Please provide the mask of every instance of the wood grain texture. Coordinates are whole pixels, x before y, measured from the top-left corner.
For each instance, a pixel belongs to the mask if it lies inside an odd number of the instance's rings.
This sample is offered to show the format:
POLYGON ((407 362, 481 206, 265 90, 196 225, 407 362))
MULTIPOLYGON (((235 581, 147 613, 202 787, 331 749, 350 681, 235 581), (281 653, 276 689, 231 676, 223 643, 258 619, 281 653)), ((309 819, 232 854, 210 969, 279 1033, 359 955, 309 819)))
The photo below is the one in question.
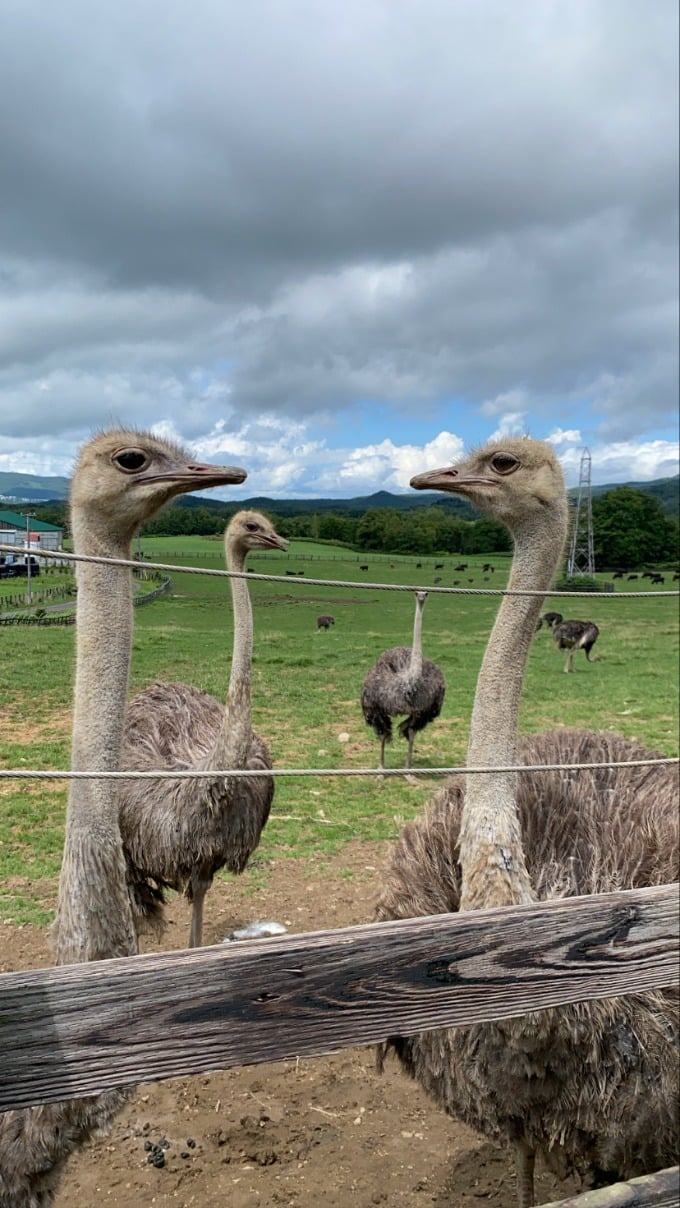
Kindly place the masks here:
POLYGON ((680 1170, 678 1166, 587 1192, 581 1195, 544 1205, 544 1208, 676 1208, 680 1202, 680 1170))
POLYGON ((358 926, 349 928, 1 975, 0 980, 0 1110, 101 1092, 108 1088, 300 1056, 314 1056, 444 1025, 455 1026, 521 1015, 528 1010, 678 985, 679 886, 673 885, 468 913, 358 926))

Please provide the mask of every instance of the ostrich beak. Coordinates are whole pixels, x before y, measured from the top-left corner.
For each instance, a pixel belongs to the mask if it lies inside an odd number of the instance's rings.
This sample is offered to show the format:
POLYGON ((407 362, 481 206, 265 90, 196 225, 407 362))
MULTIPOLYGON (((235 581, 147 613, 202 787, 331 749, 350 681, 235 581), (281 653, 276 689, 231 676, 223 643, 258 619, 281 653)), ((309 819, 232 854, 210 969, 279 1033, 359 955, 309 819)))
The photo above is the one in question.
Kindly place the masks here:
POLYGON ((222 485, 243 483, 248 473, 240 467, 222 466, 200 463, 185 462, 170 467, 162 473, 142 476, 138 481, 148 483, 166 482, 175 488, 174 493, 181 493, 190 489, 201 490, 222 485))
POLYGON ((453 493, 467 494, 471 490, 479 487, 498 486, 496 480, 491 477, 478 473, 467 473, 458 469, 454 465, 424 472, 413 477, 410 481, 410 487, 419 490, 438 490, 453 493))
POLYGON ((429 470, 411 478, 410 486, 417 490, 437 490, 452 491, 456 489, 455 483, 458 475, 457 470, 453 467, 444 467, 439 469, 429 470))
POLYGON ((284 551, 288 548, 289 540, 277 534, 272 534, 267 536, 263 539, 265 543, 275 549, 284 550, 284 551))

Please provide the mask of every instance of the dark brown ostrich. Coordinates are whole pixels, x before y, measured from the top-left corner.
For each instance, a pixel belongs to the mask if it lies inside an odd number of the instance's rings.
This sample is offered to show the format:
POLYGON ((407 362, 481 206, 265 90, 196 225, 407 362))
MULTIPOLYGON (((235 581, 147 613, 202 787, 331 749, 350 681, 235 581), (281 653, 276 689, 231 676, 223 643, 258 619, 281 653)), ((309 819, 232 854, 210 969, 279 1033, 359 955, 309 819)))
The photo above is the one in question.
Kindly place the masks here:
MULTIPOLYGON (((70 516, 76 554, 130 560, 134 532, 170 498, 184 492, 245 480, 245 470, 199 464, 178 447, 149 434, 131 429, 102 432, 81 449, 71 485, 70 516)), ((56 963, 67 964, 135 954, 136 945, 118 817, 118 784, 113 780, 74 780, 70 787, 55 933, 56 963)), ((76 675, 72 732, 72 770, 81 771, 118 771, 128 683, 133 621, 131 578, 127 567, 78 562, 77 571, 76 675)), ((52 1204, 67 1158, 93 1136, 108 1127, 127 1099, 125 1090, 0 1114, 0 1208, 47 1208, 52 1204)))
MULTIPOLYGON (((437 1029, 412 1037, 393 1037, 386 1045, 447 1113, 514 1149, 520 1208, 534 1204, 533 1167, 538 1153, 557 1174, 575 1170, 589 1183, 611 1182, 677 1163, 679 1141, 678 994, 669 990, 546 1010, 503 1021, 464 1028, 437 1029)), ((555 771, 521 774, 498 772, 450 780, 423 816, 406 826, 393 852, 375 914, 381 920, 462 911, 664 883, 678 878, 678 823, 676 771, 664 768, 599 769, 573 775, 555 771)), ((423 474, 412 480, 413 487, 457 491, 508 527, 516 545, 510 583, 518 592, 548 590, 566 535, 567 508, 563 474, 548 443, 508 438, 488 445, 459 466, 423 474)), ((521 594, 503 598, 480 671, 471 722, 468 763, 474 767, 630 760, 656 754, 609 733, 561 730, 516 740, 522 682, 541 597, 521 594)))
MULTIPOLYGON (((137 929, 162 926, 162 891, 166 886, 185 893, 193 905, 188 947, 201 945, 204 898, 217 871, 224 867, 235 873, 242 872, 257 844, 270 812, 275 780, 265 774, 272 767, 266 743, 252 730, 250 686, 253 636, 252 608, 245 577, 230 578, 234 615, 233 657, 226 705, 196 687, 180 683, 155 683, 129 703, 121 766, 129 770, 261 769, 264 776, 240 779, 218 774, 215 778, 126 782, 121 790, 120 823, 128 865, 137 929)), ((243 573, 247 552, 256 549, 286 549, 288 542, 277 534, 270 522, 257 512, 241 511, 232 518, 224 534, 228 569, 243 573)))
POLYGON ((552 635, 558 650, 568 651, 564 669, 565 672, 573 671, 573 655, 579 648, 584 650, 586 658, 589 662, 599 661, 590 657, 590 653, 599 635, 599 627, 591 621, 567 620, 554 624, 552 628, 552 635))
POLYGON ((318 630, 324 629, 327 630, 335 624, 335 620, 333 616, 329 614, 322 614, 317 617, 316 625, 318 630))
POLYGON ((418 591, 416 595, 416 606, 412 647, 396 647, 383 652, 365 677, 361 695, 361 705, 366 723, 373 728, 381 743, 379 767, 384 768, 385 745, 392 740, 392 718, 405 714, 409 715, 399 724, 398 733, 408 741, 405 769, 411 769, 415 734, 440 715, 445 695, 445 680, 440 668, 422 655, 422 615, 428 592, 418 591))

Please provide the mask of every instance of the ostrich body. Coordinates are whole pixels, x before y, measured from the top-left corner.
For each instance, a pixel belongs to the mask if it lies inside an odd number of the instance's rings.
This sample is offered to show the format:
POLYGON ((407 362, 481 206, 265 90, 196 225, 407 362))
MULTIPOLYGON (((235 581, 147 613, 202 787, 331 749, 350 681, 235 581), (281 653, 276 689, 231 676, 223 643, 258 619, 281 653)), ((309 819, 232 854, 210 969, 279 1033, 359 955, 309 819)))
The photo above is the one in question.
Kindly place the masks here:
POLYGON ((120 824, 127 861, 137 930, 162 926, 163 888, 184 892, 192 904, 189 948, 201 945, 204 898, 217 871, 223 867, 240 874, 258 843, 274 797, 274 778, 266 775, 272 766, 267 746, 251 727, 251 679, 253 623, 249 591, 243 572, 249 550, 286 548, 288 544, 258 512, 241 511, 232 518, 224 534, 227 567, 238 574, 230 579, 234 616, 233 656, 226 705, 196 687, 181 683, 156 682, 129 702, 121 766, 131 770, 246 769, 263 771, 263 776, 237 779, 222 774, 198 780, 131 781, 121 789, 120 824))
POLYGON ((323 629, 327 630, 334 625, 335 621, 334 617, 329 614, 322 614, 317 617, 317 629, 319 630, 323 629))
MULTIPOLYGON (((520 1208, 534 1204, 533 1169, 537 1152, 561 1176, 573 1169, 591 1183, 614 1181, 678 1162, 678 994, 671 991, 609 999, 527 1014, 521 1018, 388 1040, 405 1067, 447 1112, 491 1138, 514 1147, 520 1208)), ((376 911, 379 920, 532 902, 558 897, 663 883, 678 877, 677 787, 674 772, 665 767, 517 774, 501 772, 454 779, 442 788, 425 814, 405 828, 395 848, 376 911)), ((561 472, 550 447, 540 442, 510 439, 487 446, 460 466, 424 474, 411 481, 414 486, 459 491, 507 525, 515 540, 510 589, 547 590, 560 556, 566 529, 566 499, 561 472)), ((525 665, 540 606, 540 596, 504 597, 480 669, 471 723, 468 758, 471 767, 642 758, 655 754, 631 742, 603 732, 560 730, 517 740, 517 719, 525 665)))
MULTIPOLYGON (((111 431, 99 434, 81 450, 71 487, 71 519, 75 553, 130 560, 133 533, 169 499, 178 493, 244 480, 244 470, 196 464, 179 448, 144 432, 111 431)), ((118 784, 113 781, 84 780, 71 782, 55 929, 56 960, 59 965, 129 955, 137 952, 118 817, 118 784)), ((76 673, 72 738, 72 771, 118 771, 129 673, 133 610, 129 568, 78 562, 76 569, 77 585, 76 673)), ((126 1099, 126 1091, 116 1090, 101 1095, 4 1113, 0 1118, 0 1208, 47 1208, 52 1202, 66 1159, 94 1133, 107 1127, 126 1099)))
POLYGON ((576 650, 583 649, 587 660, 591 662, 599 660, 591 659, 590 652, 599 635, 599 629, 593 622, 574 620, 566 620, 552 625, 552 635, 558 649, 568 651, 564 669, 565 672, 573 671, 573 657, 576 650))
POLYGON ((361 697, 361 706, 366 723, 373 728, 380 741, 380 753, 379 768, 384 769, 385 744, 392 741, 392 718, 404 714, 408 715, 398 726, 399 735, 407 739, 408 745, 405 767, 411 769, 415 734, 440 715, 445 695, 445 679, 438 666, 422 656, 422 618, 427 592, 417 591, 412 647, 396 647, 383 652, 365 677, 361 697))

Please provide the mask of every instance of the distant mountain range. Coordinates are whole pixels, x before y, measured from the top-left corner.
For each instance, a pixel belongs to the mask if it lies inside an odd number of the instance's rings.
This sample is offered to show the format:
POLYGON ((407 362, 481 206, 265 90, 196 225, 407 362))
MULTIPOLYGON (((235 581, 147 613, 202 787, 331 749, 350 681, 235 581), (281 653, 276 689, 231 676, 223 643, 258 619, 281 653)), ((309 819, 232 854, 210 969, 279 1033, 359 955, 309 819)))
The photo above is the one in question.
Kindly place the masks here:
POLYGON ((63 477, 49 477, 6 471, 0 473, 0 508, 12 509, 14 505, 19 504, 43 502, 66 499, 68 495, 70 479, 63 477))
MULTIPOLYGON (((345 514, 363 515, 367 510, 381 508, 402 510, 425 505, 440 505, 454 511, 466 511, 470 508, 463 500, 453 497, 424 493, 394 494, 384 490, 370 495, 345 499, 324 498, 310 499, 273 499, 266 497, 255 497, 238 502, 238 506, 273 512, 283 517, 310 513, 341 511, 345 514)), ((5 471, 0 473, 0 509, 12 510, 23 505, 63 501, 68 497, 69 479, 55 476, 42 476, 5 471)), ((671 477, 645 482, 633 482, 592 486, 592 494, 596 496, 624 485, 649 493, 657 498, 666 514, 678 517, 680 476, 671 477)), ((224 509, 233 510, 234 501, 221 501, 208 497, 190 495, 181 497, 174 506, 213 508, 220 511, 224 509)), ((576 495, 576 487, 569 494, 576 495)))

